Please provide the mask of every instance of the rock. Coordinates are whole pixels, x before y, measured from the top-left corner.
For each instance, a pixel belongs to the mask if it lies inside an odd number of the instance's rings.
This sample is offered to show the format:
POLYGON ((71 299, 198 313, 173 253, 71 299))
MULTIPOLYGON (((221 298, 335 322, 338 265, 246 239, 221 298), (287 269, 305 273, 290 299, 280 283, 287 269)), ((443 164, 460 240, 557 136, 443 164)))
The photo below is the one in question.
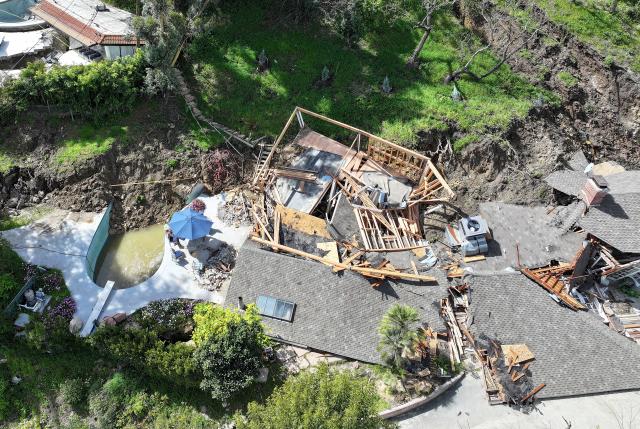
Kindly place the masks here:
POLYGON ((14 385, 18 385, 22 380, 22 378, 17 375, 14 375, 11 379, 11 383, 14 385))
POLYGON ((19 202, 19 198, 15 197, 11 197, 6 203, 6 206, 10 208, 15 208, 17 207, 19 202))
POLYGON ((84 324, 83 320, 76 316, 76 317, 71 318, 73 319, 69 322, 69 331, 73 334, 75 335, 79 333, 82 328, 84 324))
POLYGON ((259 374, 256 380, 257 382, 262 383, 266 383, 268 379, 269 369, 265 367, 259 369, 259 374))

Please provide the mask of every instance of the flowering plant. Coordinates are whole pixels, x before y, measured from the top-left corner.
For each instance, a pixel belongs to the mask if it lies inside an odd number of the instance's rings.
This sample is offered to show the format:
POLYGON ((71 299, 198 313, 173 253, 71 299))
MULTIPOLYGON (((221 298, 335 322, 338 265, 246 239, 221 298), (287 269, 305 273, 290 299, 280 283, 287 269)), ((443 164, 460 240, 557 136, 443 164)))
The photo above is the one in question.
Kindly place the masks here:
POLYGON ((65 298, 52 309, 47 315, 48 316, 46 321, 49 326, 53 325, 58 319, 61 319, 68 322, 72 319, 75 312, 77 308, 76 302, 70 297, 65 298))
POLYGON ((190 206, 193 211, 199 212, 203 212, 206 208, 205 202, 200 199, 196 199, 192 201, 190 206))

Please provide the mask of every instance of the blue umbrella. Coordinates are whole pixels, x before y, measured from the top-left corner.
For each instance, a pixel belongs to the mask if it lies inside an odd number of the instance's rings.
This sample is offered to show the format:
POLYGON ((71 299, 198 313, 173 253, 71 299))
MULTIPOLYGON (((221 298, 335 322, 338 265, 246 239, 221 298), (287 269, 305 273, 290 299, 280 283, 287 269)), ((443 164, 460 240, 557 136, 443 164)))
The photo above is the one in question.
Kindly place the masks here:
POLYGON ((195 239, 205 237, 209 232, 213 223, 213 222, 202 213, 194 211, 189 208, 187 208, 173 214, 169 222, 169 226, 176 237, 184 239, 195 239))

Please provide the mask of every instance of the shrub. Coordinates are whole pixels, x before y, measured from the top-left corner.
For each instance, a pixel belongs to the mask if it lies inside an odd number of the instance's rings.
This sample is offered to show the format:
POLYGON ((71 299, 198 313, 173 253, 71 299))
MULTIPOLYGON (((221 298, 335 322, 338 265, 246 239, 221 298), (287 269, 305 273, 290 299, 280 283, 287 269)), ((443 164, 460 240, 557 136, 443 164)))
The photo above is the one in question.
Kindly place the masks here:
POLYGON ((10 409, 9 396, 9 383, 3 376, 0 380, 0 421, 4 420, 8 417, 8 413, 10 409))
POLYGON ((20 290, 21 284, 17 282, 11 274, 7 273, 0 273, 0 310, 3 310, 6 305, 11 301, 20 290))
POLYGON ((243 312, 206 303, 200 303, 195 306, 194 320, 196 325, 192 337, 197 346, 204 344, 212 337, 220 338, 225 335, 231 328, 231 327, 243 322, 251 326, 259 327, 256 331, 259 343, 265 346, 269 344, 269 339, 264 333, 260 317, 257 309, 255 305, 248 305, 245 311, 243 312))
POLYGON ((275 389, 265 404, 249 403, 246 419, 237 414, 235 420, 238 429, 272 429, 288 427, 295 428, 360 429, 375 429, 393 427, 390 423, 384 421, 376 415, 383 404, 370 381, 348 372, 331 371, 327 365, 320 365, 315 372, 305 371, 294 377, 287 379, 283 385, 275 389))
POLYGON ((124 364, 139 368, 144 368, 145 358, 147 351, 157 346, 160 342, 155 334, 151 331, 147 329, 129 329, 118 326, 102 326, 90 336, 89 341, 98 351, 109 356, 118 362, 124 364))
POLYGON ((201 389, 211 393, 212 398, 225 401, 235 394, 251 385, 257 376, 261 365, 261 355, 263 348, 260 342, 260 337, 263 333, 261 324, 256 324, 240 319, 229 324, 227 329, 220 335, 212 335, 195 351, 195 360, 202 373, 201 389))
POLYGON ((51 310, 47 313, 45 321, 48 327, 52 327, 56 323, 59 321, 63 321, 67 323, 72 319, 77 307, 76 303, 72 297, 66 297, 58 304, 51 310))
POLYGON ((183 384, 189 386, 197 385, 198 381, 197 372, 194 357, 194 348, 184 343, 178 343, 165 345, 161 343, 157 343, 155 347, 147 351, 146 356, 146 365, 152 375, 165 378, 175 383, 183 384))
POLYGON ((194 302, 190 300, 178 299, 163 300, 153 301, 134 314, 132 318, 143 327, 153 330, 162 338, 167 339, 177 336, 184 336, 186 332, 190 331, 193 321, 193 314, 194 302))
POLYGON ((89 402, 89 411, 91 416, 95 418, 98 427, 108 429, 116 427, 118 416, 125 410, 126 403, 133 390, 131 383, 122 373, 116 373, 113 377, 103 384, 101 388, 90 395, 89 402))
POLYGON ((102 118, 106 115, 126 112, 132 108, 143 82, 145 63, 142 52, 138 51, 135 55, 112 61, 103 61, 77 66, 54 66, 47 70, 43 61, 33 62, 25 68, 17 79, 9 82, 3 91, 8 91, 13 100, 26 100, 31 104, 41 104, 54 105, 68 108, 72 113, 91 118, 102 118))
POLYGON ((44 350, 46 343, 46 328, 44 323, 40 319, 36 319, 31 321, 27 327, 26 340, 28 345, 33 348, 37 350, 44 350))
POLYGON ((78 378, 73 378, 71 379, 67 379, 60 385, 59 389, 62 400, 68 405, 74 409, 76 409, 86 400, 88 393, 88 386, 84 381, 78 378))

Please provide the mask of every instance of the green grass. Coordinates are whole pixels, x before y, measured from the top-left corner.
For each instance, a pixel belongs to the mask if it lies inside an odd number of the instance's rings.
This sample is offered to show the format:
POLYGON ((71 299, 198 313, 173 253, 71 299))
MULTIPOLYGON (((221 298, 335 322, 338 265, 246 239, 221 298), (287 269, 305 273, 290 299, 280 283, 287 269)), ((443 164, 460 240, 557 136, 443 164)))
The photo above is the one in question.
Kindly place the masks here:
POLYGON ((37 206, 31 208, 25 209, 21 211, 20 215, 16 216, 9 216, 0 214, 0 231, 3 231, 24 226, 29 224, 41 218, 50 212, 52 208, 43 206, 37 206))
MULTIPOLYGON (((350 49, 325 29, 308 24, 301 28, 284 24, 269 13, 268 7, 246 2, 241 6, 227 6, 228 20, 210 33, 201 35, 191 44, 190 53, 193 64, 192 76, 200 88, 200 104, 204 113, 216 120, 253 135, 277 135, 296 104, 410 146, 417 145, 417 132, 455 128, 466 133, 481 134, 504 131, 513 119, 525 117, 531 107, 533 100, 547 95, 513 74, 506 65, 483 82, 461 81, 459 87, 466 101, 457 103, 451 99, 452 86, 442 83, 450 68, 458 67, 456 42, 466 31, 452 18, 441 16, 435 29, 421 56, 422 65, 419 70, 408 69, 404 64, 421 35, 410 22, 368 34, 356 48, 350 49), (272 64, 267 73, 256 73, 256 57, 264 49, 272 64), (334 77, 329 86, 316 85, 326 65, 334 77), (379 89, 385 76, 389 76, 393 92, 388 96, 379 89)), ((474 70, 486 70, 494 64, 494 58, 487 54, 479 56, 474 70)))
POLYGON ((0 173, 6 174, 16 163, 14 159, 5 153, 0 153, 0 173))
POLYGON ((557 73, 556 77, 563 83, 565 87, 569 88, 575 86, 578 82, 579 84, 579 79, 577 78, 569 72, 567 71, 561 71, 557 73))
POLYGON ((581 1, 563 0, 537 0, 536 2, 547 14, 552 21, 567 28, 577 39, 593 47, 604 56, 609 56, 620 64, 630 66, 635 72, 640 72, 640 24, 628 18, 623 13, 613 14, 609 12, 610 2, 599 0, 585 0, 581 1))
POLYGON ((119 125, 96 127, 90 124, 86 124, 77 129, 73 137, 60 143, 60 146, 54 157, 56 164, 71 164, 103 154, 110 150, 114 143, 119 142, 123 144, 127 144, 127 139, 128 127, 119 125))

